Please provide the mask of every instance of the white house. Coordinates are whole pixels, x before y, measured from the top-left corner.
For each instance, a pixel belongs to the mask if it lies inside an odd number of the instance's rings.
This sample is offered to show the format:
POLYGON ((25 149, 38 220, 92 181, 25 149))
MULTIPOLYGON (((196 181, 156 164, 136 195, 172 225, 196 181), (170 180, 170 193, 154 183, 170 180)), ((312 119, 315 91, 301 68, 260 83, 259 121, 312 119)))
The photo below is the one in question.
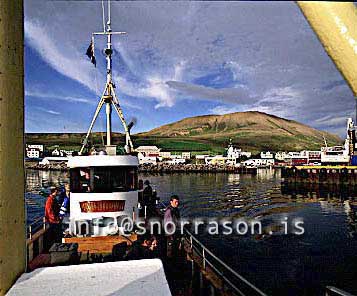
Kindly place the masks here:
POLYGON ((26 156, 29 158, 40 158, 40 150, 38 149, 33 148, 31 149, 26 149, 26 156))
POLYGON ((276 151, 275 158, 275 159, 281 161, 285 161, 286 155, 287 157, 287 152, 283 151, 278 151, 277 153, 276 151))
POLYGON ((274 157, 273 153, 272 153, 269 151, 265 152, 261 152, 260 155, 261 159, 273 159, 274 157))
POLYGON ((165 158, 171 158, 171 152, 167 151, 160 151, 159 154, 160 157, 165 158))
POLYGON ((41 152, 45 151, 44 150, 44 145, 40 144, 29 144, 25 146, 27 147, 25 148, 32 149, 36 149, 40 151, 41 152))
POLYGON ((26 144, 26 157, 31 158, 40 158, 42 156, 44 149, 44 145, 38 144, 26 144))
POLYGON ((191 152, 182 152, 182 159, 190 159, 191 157, 191 152))
POLYGON ((51 155, 55 157, 57 157, 61 156, 61 152, 60 152, 59 148, 55 148, 52 152, 51 155))
POLYGON ((232 145, 230 145, 227 151, 227 157, 230 158, 240 158, 241 154, 241 149, 234 148, 232 145))
POLYGON ((158 159, 158 158, 154 156, 150 157, 151 156, 145 156, 143 153, 139 152, 138 154, 139 164, 156 164, 158 159))
POLYGON ((243 162, 242 161, 243 166, 250 167, 266 167, 273 166, 274 164, 274 159, 270 158, 264 158, 262 159, 250 159, 243 162))
POLYGON ((46 157, 40 162, 39 163, 39 164, 46 165, 53 163, 64 162, 68 162, 68 158, 66 157, 46 157))
POLYGON ((61 150, 63 149, 60 150, 61 156, 72 156, 72 155, 74 151, 72 150, 61 150))
POLYGON ((148 157, 152 156, 150 157, 160 156, 159 154, 161 149, 160 149, 156 146, 140 146, 134 150, 141 153, 145 156, 148 157))
POLYGON ((208 155, 195 155, 196 164, 204 164, 205 162, 205 158, 210 156, 208 155))
POLYGON ((182 164, 186 163, 186 159, 180 158, 176 158, 171 160, 165 161, 165 163, 170 164, 182 164))

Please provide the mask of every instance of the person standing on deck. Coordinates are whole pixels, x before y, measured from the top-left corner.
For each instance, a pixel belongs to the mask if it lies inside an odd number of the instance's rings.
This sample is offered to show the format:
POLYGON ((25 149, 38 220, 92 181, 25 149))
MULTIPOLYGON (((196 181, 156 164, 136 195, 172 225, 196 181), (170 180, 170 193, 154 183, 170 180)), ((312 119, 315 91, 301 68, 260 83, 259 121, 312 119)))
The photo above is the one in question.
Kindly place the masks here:
POLYGON ((150 185, 149 179, 144 182, 145 187, 143 191, 143 199, 144 205, 149 205, 151 201, 153 193, 152 187, 150 185))
POLYGON ((178 256, 181 238, 179 226, 180 220, 180 213, 178 208, 179 204, 179 197, 176 195, 172 195, 170 199, 170 205, 166 208, 164 216, 164 228, 168 233, 166 238, 167 240, 166 247, 167 245, 167 257, 171 257, 175 258, 178 256))
POLYGON ((145 211, 145 206, 146 208, 146 217, 150 217, 151 215, 152 207, 152 203, 151 205, 152 199, 153 191, 151 186, 149 180, 146 180, 144 183, 145 187, 143 191, 143 203, 144 213, 145 211))
POLYGON ((63 218, 69 215, 70 203, 70 188, 69 184, 66 184, 65 186, 65 190, 62 196, 63 196, 63 198, 61 206, 59 213, 59 216, 62 221, 63 219, 63 218))
POLYGON ((50 191, 50 195, 48 197, 46 201, 45 208, 45 218, 47 223, 49 223, 49 228, 48 232, 50 240, 51 243, 56 242, 58 242, 60 238, 61 228, 61 222, 59 216, 59 212, 60 208, 56 199, 57 193, 58 195, 58 190, 56 187, 52 187, 50 191))

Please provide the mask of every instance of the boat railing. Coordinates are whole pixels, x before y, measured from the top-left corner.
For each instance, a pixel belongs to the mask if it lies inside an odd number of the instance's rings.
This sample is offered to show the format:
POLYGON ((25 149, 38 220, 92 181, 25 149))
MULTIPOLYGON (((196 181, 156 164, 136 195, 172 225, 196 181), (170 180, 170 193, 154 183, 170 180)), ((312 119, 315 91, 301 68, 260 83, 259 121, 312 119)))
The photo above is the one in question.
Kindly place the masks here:
POLYGON ((335 287, 331 286, 327 286, 326 289, 325 296, 355 296, 352 294, 335 287))
POLYGON ((35 219, 32 223, 28 225, 27 232, 27 238, 26 242, 27 252, 27 262, 29 263, 46 249, 48 248, 48 243, 46 238, 47 234, 47 229, 46 222, 44 217, 40 217, 40 218, 35 219))
POLYGON ((221 284, 221 288, 224 290, 228 290, 232 291, 236 295, 240 295, 244 296, 247 295, 251 296, 255 295, 266 296, 266 294, 242 276, 235 271, 215 255, 188 230, 186 228, 184 237, 186 244, 190 248, 191 256, 199 256, 200 260, 200 266, 204 272, 208 272, 213 273, 217 277, 221 284))
POLYGON ((27 230, 27 237, 30 239, 32 239, 33 234, 40 230, 40 229, 44 229, 46 228, 46 224, 45 217, 38 217, 32 222, 28 225, 27 230))

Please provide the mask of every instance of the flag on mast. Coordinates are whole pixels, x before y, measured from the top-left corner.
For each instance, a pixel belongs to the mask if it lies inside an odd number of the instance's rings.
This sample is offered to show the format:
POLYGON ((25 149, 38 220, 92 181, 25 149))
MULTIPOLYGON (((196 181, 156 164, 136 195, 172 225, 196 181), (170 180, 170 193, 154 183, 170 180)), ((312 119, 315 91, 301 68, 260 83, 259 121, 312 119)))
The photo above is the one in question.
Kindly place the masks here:
POLYGON ((94 53, 94 38, 92 37, 90 44, 86 52, 86 54, 90 59, 91 61, 94 65, 96 68, 96 61, 94 53))

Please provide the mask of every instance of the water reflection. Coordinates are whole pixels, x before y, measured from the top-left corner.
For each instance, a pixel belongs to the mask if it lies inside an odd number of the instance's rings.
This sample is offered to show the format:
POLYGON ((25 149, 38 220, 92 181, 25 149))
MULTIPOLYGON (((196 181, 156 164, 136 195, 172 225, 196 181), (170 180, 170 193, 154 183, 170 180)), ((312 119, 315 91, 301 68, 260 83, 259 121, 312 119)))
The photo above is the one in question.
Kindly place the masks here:
MULTIPOLYGON (((193 218, 197 217, 216 218, 257 218, 263 220, 263 234, 254 236, 224 235, 209 236, 203 232, 200 237, 217 255, 264 291, 272 295, 322 295, 326 285, 335 285, 353 293, 357 293, 357 255, 356 213, 357 207, 357 188, 304 184, 281 184, 280 172, 273 170, 260 170, 256 176, 232 174, 180 174, 158 175, 141 175, 142 180, 148 179, 162 201, 168 201, 171 194, 178 194, 182 202, 182 216, 193 218), (303 219, 305 232, 302 236, 282 234, 279 222, 284 217, 288 217, 289 221, 298 218, 303 219)), ((27 176, 27 187, 26 200, 28 217, 42 215, 45 198, 38 193, 43 189, 51 185, 60 185, 69 181, 66 173, 58 172, 28 171, 27 176)))
POLYGON ((64 184, 69 182, 68 174, 66 172, 54 171, 32 170, 26 170, 26 188, 25 199, 27 218, 27 224, 31 224, 31 223, 39 218, 43 217, 44 213, 44 207, 47 195, 48 195, 48 188, 51 186, 63 186, 64 184))
POLYGON ((286 183, 282 183, 281 188, 281 192, 286 196, 299 202, 306 203, 317 203, 320 205, 322 214, 330 216, 336 214, 345 214, 348 225, 348 232, 350 237, 356 237, 357 222, 356 218, 357 204, 357 187, 355 186, 338 185, 328 184, 306 184, 286 183))

